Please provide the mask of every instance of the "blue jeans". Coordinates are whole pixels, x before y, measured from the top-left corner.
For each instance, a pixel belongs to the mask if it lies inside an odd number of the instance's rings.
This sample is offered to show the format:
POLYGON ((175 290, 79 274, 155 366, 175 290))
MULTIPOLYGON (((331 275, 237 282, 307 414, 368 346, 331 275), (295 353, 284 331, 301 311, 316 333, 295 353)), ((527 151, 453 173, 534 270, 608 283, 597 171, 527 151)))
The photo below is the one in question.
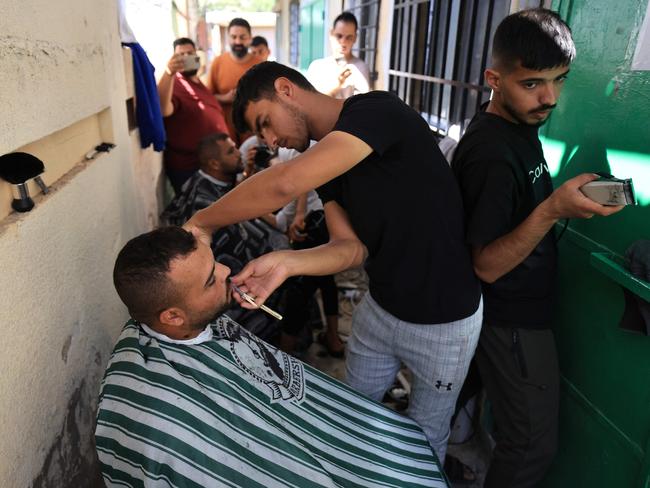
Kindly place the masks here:
POLYGON ((413 374, 413 380, 407 414, 420 425, 441 463, 444 461, 450 428, 450 420, 454 410, 456 401, 478 343, 483 315, 483 304, 482 299, 476 312, 468 318, 444 324, 417 324, 402 321, 382 309, 368 293, 356 308, 353 316, 352 333, 347 345, 346 358, 346 381, 348 385, 379 402, 393 382, 403 362, 413 374))

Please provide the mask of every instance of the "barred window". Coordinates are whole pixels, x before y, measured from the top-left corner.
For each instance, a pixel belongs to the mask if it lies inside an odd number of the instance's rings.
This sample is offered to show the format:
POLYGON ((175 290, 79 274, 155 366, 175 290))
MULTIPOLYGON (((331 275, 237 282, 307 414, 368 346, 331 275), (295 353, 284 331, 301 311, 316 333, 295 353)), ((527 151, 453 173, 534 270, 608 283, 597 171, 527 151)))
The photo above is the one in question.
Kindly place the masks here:
POLYGON ((394 8, 391 53, 389 75, 389 89, 422 114, 434 130, 444 136, 451 130, 454 137, 460 136, 469 120, 482 104, 489 99, 490 90, 484 83, 484 71, 488 63, 492 37, 497 25, 510 11, 510 0, 395 0, 394 8))
POLYGON ((377 79, 376 61, 377 39, 379 19, 380 4, 380 0, 345 0, 344 5, 344 10, 352 12, 356 16, 358 23, 358 38, 353 53, 365 62, 369 69, 371 82, 377 79))

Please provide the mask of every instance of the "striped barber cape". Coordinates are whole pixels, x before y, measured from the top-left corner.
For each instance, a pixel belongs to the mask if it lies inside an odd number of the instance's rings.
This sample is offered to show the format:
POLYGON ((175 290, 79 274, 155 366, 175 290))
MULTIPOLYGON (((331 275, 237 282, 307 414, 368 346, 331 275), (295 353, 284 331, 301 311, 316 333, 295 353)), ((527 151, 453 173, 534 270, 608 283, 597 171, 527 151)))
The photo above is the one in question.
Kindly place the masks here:
POLYGON ((446 487, 447 483, 422 431, 413 421, 355 392, 347 386, 267 344, 224 315, 209 325, 210 339, 198 344, 177 344, 151 337, 135 320, 126 324, 111 357, 101 388, 96 431, 96 444, 103 477, 107 486, 294 488, 327 487, 446 487))

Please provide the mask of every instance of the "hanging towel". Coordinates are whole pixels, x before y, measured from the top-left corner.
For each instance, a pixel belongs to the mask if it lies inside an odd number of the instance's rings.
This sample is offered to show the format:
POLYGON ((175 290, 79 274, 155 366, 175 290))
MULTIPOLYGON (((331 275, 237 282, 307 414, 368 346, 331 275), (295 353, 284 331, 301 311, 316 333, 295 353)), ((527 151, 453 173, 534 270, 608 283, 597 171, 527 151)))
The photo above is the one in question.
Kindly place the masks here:
POLYGON ((153 143, 154 151, 162 151, 165 146, 166 138, 154 74, 154 68, 143 49, 139 43, 121 43, 130 48, 132 52, 135 88, 136 92, 136 115, 140 133, 141 148, 146 148, 153 143))

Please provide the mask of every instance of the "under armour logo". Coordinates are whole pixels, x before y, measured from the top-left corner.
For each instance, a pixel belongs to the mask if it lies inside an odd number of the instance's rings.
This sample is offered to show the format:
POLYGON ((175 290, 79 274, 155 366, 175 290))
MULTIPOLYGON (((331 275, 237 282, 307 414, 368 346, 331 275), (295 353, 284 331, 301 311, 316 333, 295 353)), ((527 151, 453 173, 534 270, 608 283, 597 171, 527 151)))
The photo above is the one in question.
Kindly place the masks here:
POLYGON ((447 385, 443 385, 442 382, 443 381, 438 380, 435 385, 436 388, 439 389, 443 387, 444 387, 448 390, 446 391, 451 391, 451 388, 453 383, 448 383, 447 385))

